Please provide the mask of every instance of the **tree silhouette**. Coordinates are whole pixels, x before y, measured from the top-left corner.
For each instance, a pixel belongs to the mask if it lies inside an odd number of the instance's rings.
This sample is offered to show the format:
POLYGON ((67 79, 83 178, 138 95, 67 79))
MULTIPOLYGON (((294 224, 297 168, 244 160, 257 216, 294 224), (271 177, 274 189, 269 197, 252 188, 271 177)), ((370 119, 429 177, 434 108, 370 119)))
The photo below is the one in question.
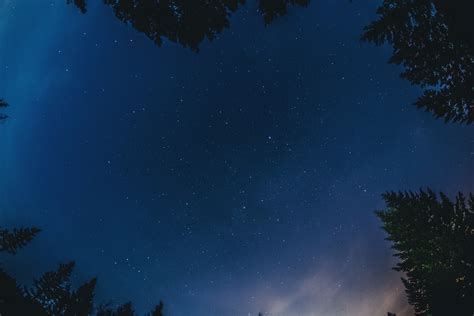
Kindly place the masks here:
POLYGON ((0 252, 4 251, 14 255, 17 251, 17 250, 27 245, 41 230, 37 228, 25 228, 9 230, 0 228, 0 252))
POLYGON ((159 303, 155 308, 148 316, 163 316, 164 314, 164 306, 163 302, 160 301, 159 303))
POLYGON ((404 70, 401 77, 424 89, 424 94, 414 103, 419 107, 446 121, 469 123, 474 122, 474 41, 473 22, 474 2, 470 0, 385 0, 382 6, 378 8, 379 19, 371 23, 365 28, 362 39, 379 45, 388 42, 393 46, 393 54, 388 62, 404 66, 404 70))
MULTIPOLYGON (((159 0, 102 0, 104 4, 110 6, 118 19, 143 33, 158 45, 162 45, 163 38, 178 43, 195 51, 199 51, 199 44, 206 38, 211 41, 226 28, 230 25, 229 19, 231 14, 241 6, 245 4, 245 0, 159 0)), ((294 4, 304 6, 308 6, 309 0, 259 0, 259 9, 264 18, 265 23, 269 23, 277 17, 287 13, 288 6, 294 4)), ((67 0, 67 3, 74 3, 82 13, 86 12, 87 0, 67 0)))
MULTIPOLYGON (((37 315, 39 316, 46 315, 39 304, 26 295, 25 291, 19 286, 14 278, 9 275, 0 267, 0 314, 7 316, 22 315, 37 315)), ((5 252, 15 255, 19 249, 22 248, 28 244, 40 230, 37 228, 26 228, 9 230, 0 228, 0 252, 5 252)))
POLYGON ((14 278, 7 274, 4 270, 0 268, 0 313, 5 316, 28 315, 46 316, 47 315, 43 310, 40 305, 37 304, 24 294, 24 290, 19 286, 14 278))
POLYGON ((77 291, 73 292, 70 298, 69 310, 69 314, 74 315, 90 315, 93 309, 94 305, 93 301, 94 295, 94 290, 98 279, 94 278, 79 287, 77 291))
MULTIPOLYGON (((8 103, 2 99, 0 99, 0 109, 2 108, 6 108, 8 105, 8 103)), ((9 117, 8 116, 0 112, 0 122, 4 121, 4 120, 9 117)))
POLYGON ((310 0, 259 0, 259 10, 263 17, 266 24, 273 22, 277 18, 286 14, 287 14, 289 4, 293 5, 297 5, 305 7, 309 5, 310 0))
POLYGON ((94 288, 97 280, 93 279, 83 285, 75 292, 71 290, 70 282, 70 277, 74 267, 74 261, 67 264, 61 264, 57 270, 45 273, 39 280, 35 280, 31 289, 27 291, 27 296, 32 300, 36 301, 43 309, 47 315, 88 315, 92 312, 93 304, 92 300, 94 288))
POLYGON ((131 302, 128 302, 120 306, 115 310, 107 308, 99 310, 99 311, 96 316, 134 316, 135 314, 131 302))
POLYGON ((392 241, 392 248, 396 251, 395 256, 401 260, 393 269, 406 273, 403 279, 409 303, 414 306, 416 315, 471 315, 474 310, 474 270, 473 266, 474 232, 474 198, 471 194, 468 200, 461 194, 457 195, 455 202, 450 201, 448 197, 442 193, 438 197, 432 190, 415 193, 411 192, 401 193, 388 192, 383 196, 389 209, 375 213, 383 221, 383 228, 388 234, 387 240, 392 241))
MULTIPOLYGON (((70 283, 70 277, 74 267, 74 261, 66 264, 60 264, 57 270, 44 273, 29 289, 18 285, 15 279, 0 268, 0 315, 5 316, 31 315, 38 316, 87 316, 91 315, 102 316, 132 316, 136 315, 130 302, 120 306, 116 309, 95 307, 93 300, 95 287, 98 280, 94 278, 80 286, 77 290, 73 290, 70 283)), ((15 254, 19 248, 24 247, 40 230, 36 228, 26 228, 24 229, 15 229, 11 231, 4 229, 0 230, 0 251, 15 254)), ((161 301, 148 316, 163 316, 163 304, 161 301)))

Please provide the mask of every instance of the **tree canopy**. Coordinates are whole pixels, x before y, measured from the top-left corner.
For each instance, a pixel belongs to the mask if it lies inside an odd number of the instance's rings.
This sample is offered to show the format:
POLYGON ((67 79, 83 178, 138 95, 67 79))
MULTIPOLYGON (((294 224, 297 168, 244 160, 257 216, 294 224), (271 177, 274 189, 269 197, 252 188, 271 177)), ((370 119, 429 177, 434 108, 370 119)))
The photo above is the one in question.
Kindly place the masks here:
MULTIPOLYGON (((246 0, 209 0, 203 1, 183 0, 102 0, 104 4, 111 7, 118 19, 143 33, 161 47, 164 38, 190 48, 195 51, 199 51, 199 45, 205 38, 212 40, 230 25, 229 18, 238 8, 245 4, 246 0)), ((289 6, 294 4, 303 6, 307 6, 310 0, 259 0, 258 4, 259 10, 267 24, 271 22, 276 18, 286 14, 289 6)), ((67 3, 74 3, 84 14, 87 10, 87 0, 67 0, 67 3)))
POLYGON ((377 44, 390 43, 393 47, 393 54, 388 62, 404 66, 401 76, 412 83, 424 89, 424 94, 414 103, 419 107, 446 121, 469 123, 474 122, 474 31, 474 20, 473 16, 474 8, 474 2, 470 0, 385 0, 382 6, 378 8, 378 19, 368 25, 365 29, 362 39, 377 44))
POLYGON ((392 248, 396 251, 395 256, 401 260, 393 269, 405 273, 406 277, 402 279, 405 286, 409 302, 413 306, 417 315, 451 315, 466 316, 471 315, 474 310, 474 253, 474 196, 470 195, 468 199, 459 193, 453 203, 443 192, 439 196, 430 190, 416 193, 410 192, 401 193, 389 192, 384 195, 388 210, 377 212, 377 216, 382 220, 383 228, 388 234, 388 240, 392 242, 392 248))
MULTIPOLYGON (((94 306, 94 293, 97 279, 93 278, 80 286, 75 290, 71 286, 70 279, 75 263, 71 262, 66 264, 60 264, 56 270, 44 273, 40 278, 34 281, 31 287, 20 286, 14 278, 0 268, 0 314, 6 316, 30 315, 41 316, 87 316, 91 315, 102 316, 132 316, 136 315, 130 302, 114 308, 109 306, 94 306)), ((40 230, 36 228, 11 229, 0 229, 0 252, 6 252, 10 254, 16 254, 19 249, 27 245, 40 230)), ((163 316, 163 305, 161 301, 147 316, 163 316)))

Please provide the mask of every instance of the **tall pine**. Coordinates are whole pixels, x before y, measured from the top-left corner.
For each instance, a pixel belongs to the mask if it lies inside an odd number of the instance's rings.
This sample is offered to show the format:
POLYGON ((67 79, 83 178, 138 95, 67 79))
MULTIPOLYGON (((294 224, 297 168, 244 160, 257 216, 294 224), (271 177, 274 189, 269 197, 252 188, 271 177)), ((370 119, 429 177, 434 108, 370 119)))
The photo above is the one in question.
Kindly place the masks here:
POLYGON ((368 25, 365 29, 362 39, 379 45, 385 43, 391 44, 393 48, 393 54, 388 62, 403 66, 404 70, 401 76, 425 90, 423 94, 416 102, 417 106, 447 121, 454 121, 468 123, 474 123, 474 1, 470 0, 384 0, 382 5, 378 9, 378 19, 368 25))
POLYGON ((399 193, 389 192, 383 195, 387 205, 387 210, 376 212, 383 224, 383 228, 388 234, 387 240, 391 241, 396 256, 400 260, 394 268, 397 271, 403 272, 406 276, 402 279, 405 286, 409 302, 414 308, 417 315, 425 315, 442 316, 446 315, 471 316, 474 310, 474 279, 473 270, 474 258, 473 254, 474 244, 474 198, 471 194, 467 200, 460 192, 453 203, 444 193, 437 195, 432 190, 422 191, 416 193, 410 192, 399 193))

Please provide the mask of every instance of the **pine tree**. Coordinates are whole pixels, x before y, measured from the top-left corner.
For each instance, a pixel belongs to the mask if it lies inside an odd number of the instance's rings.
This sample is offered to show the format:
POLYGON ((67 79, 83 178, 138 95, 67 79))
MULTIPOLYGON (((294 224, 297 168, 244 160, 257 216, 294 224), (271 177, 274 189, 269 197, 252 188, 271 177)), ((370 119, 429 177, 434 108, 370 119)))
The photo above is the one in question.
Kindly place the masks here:
POLYGON ((277 18, 283 16, 287 14, 289 5, 298 5, 303 7, 307 7, 311 0, 259 0, 259 10, 263 16, 265 23, 268 24, 272 22, 277 18))
POLYGON ((410 192, 400 193, 388 192, 384 196, 388 209, 376 213, 383 223, 383 228, 388 234, 387 240, 392 241, 392 248, 396 251, 395 256, 401 260, 393 269, 403 272, 406 276, 403 280, 410 305, 414 306, 416 315, 444 315, 471 316, 474 309, 474 278, 473 271, 474 257, 472 249, 474 249, 474 198, 471 194, 468 200, 461 194, 457 195, 455 202, 451 202, 447 196, 442 193, 438 197, 432 190, 416 193, 410 192))
POLYGON ((119 306, 115 309, 115 310, 107 306, 100 307, 97 316, 134 316, 135 314, 131 301, 124 304, 119 306))
MULTIPOLYGON (((103 0, 104 4, 110 6, 118 19, 134 28, 139 32, 143 33, 159 46, 163 43, 163 38, 189 48, 194 51, 198 51, 200 43, 206 39, 211 41, 230 26, 230 15, 237 11, 237 9, 245 4, 246 0, 212 0, 204 1, 170 0, 153 1, 145 0, 103 0)), ((307 6, 310 0, 258 0, 259 10, 267 24, 271 22, 276 18, 286 14, 289 5, 307 6)), ((82 12, 86 12, 87 0, 67 0, 67 3, 74 3, 82 12)))
POLYGON ((1 269, 0 270, 0 314, 3 316, 32 315, 39 316, 48 316, 39 304, 32 300, 26 295, 24 290, 17 284, 16 280, 1 269))
POLYGON ((71 298, 71 287, 69 282, 72 271, 74 267, 74 261, 66 264, 60 264, 57 270, 55 271, 46 272, 40 279, 34 281, 33 285, 28 294, 34 300, 40 304, 49 315, 62 315, 67 311, 71 298))
MULTIPOLYGON (((28 315, 46 316, 41 306, 27 296, 24 290, 19 286, 14 278, 9 275, 0 267, 0 314, 5 316, 28 315)), ((17 250, 27 245, 36 235, 40 230, 37 228, 24 228, 11 230, 4 229, 0 229, 0 252, 4 251, 10 254, 16 254, 17 250)), ((0 105, 3 103, 0 99, 0 105)))
POLYGON ((383 4, 378 10, 379 19, 366 26, 362 39, 379 45, 387 42, 393 46, 393 55, 388 62, 404 66, 403 78, 424 89, 424 94, 414 103, 419 107, 446 121, 470 123, 474 122, 474 31, 474 15, 474 2, 470 0, 384 0, 383 4))
POLYGON ((152 312, 148 315, 151 316, 164 316, 164 305, 162 301, 160 301, 158 305, 156 305, 152 312))
MULTIPOLYGON (((34 281, 31 288, 20 287, 14 278, 0 268, 0 315, 5 316, 33 315, 38 316, 87 316, 95 314, 97 316, 136 316, 131 303, 122 304, 116 310, 100 308, 94 313, 94 292, 97 280, 94 278, 80 286, 77 290, 73 290, 70 283, 70 279, 75 263, 71 262, 66 264, 60 264, 57 270, 45 273, 39 279, 34 281)), ((32 240, 40 230, 36 228, 25 228, 27 229, 0 230, 0 250, 14 255, 19 248, 23 247, 32 240)), ((163 304, 161 301, 149 316, 163 316, 163 304)))
POLYGON ((0 228, 0 252, 3 251, 7 252, 11 254, 16 254, 17 250, 23 247, 29 243, 41 230, 37 228, 25 228, 9 230, 0 228))
POLYGON ((81 286, 74 292, 70 295, 70 299, 64 316, 91 315, 94 305, 93 298, 94 300, 94 290, 98 279, 94 278, 81 286))
MULTIPOLYGON (((99 307, 96 316, 134 316, 136 315, 131 302, 128 302, 114 309, 108 306, 103 306, 99 307)), ((154 307, 154 309, 149 313, 145 316, 164 316, 164 304, 160 300, 160 303, 154 307)))

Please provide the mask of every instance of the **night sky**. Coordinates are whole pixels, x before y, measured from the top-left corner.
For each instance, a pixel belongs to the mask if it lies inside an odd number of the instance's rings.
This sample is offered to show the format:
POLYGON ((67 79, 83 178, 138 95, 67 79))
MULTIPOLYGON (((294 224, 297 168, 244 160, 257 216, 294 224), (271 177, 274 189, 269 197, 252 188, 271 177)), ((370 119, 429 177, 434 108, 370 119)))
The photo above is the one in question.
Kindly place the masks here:
POLYGON ((145 312, 162 298, 169 316, 229 316, 252 315, 263 312, 273 316, 348 315, 383 315, 390 310, 401 316, 408 315, 400 275, 390 269, 396 262, 373 211, 385 208, 380 195, 387 190, 416 190, 427 187, 449 193, 473 191, 474 151, 473 127, 445 123, 411 105, 421 91, 399 78, 400 68, 386 63, 392 48, 372 46, 358 41, 363 27, 375 17, 375 10, 381 1, 365 0, 353 1, 313 0, 308 8, 292 8, 288 14, 266 27, 252 1, 231 17, 231 27, 214 41, 202 43, 199 54, 165 40, 162 48, 119 20, 100 1, 92 2, 86 15, 61 0, 0 0, 0 96, 12 105, 6 112, 11 118, 0 126, 0 220, 3 227, 38 226, 44 231, 16 257, 5 257, 5 266, 25 283, 62 262, 76 260, 75 283, 98 276, 97 300, 121 303, 132 300, 138 312, 145 312))

